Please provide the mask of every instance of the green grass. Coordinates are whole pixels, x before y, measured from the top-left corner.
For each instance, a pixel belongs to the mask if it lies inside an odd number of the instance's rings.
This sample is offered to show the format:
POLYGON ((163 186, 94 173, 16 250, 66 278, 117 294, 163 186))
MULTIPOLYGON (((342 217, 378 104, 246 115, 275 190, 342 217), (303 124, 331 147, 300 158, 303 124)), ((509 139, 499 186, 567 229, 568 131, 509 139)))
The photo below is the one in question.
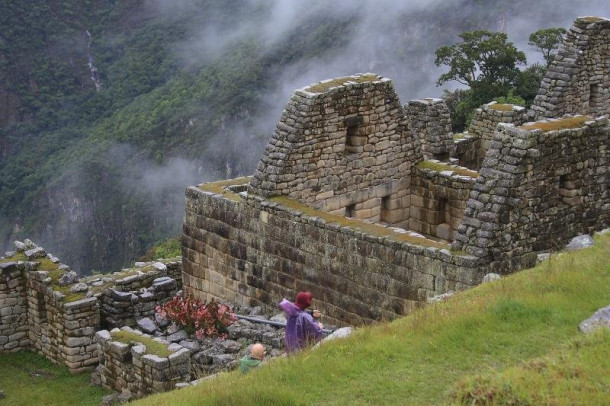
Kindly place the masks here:
POLYGON ((565 129, 570 129, 580 127, 585 122, 591 120, 591 117, 581 116, 572 117, 563 119, 547 121, 542 121, 530 124, 524 125, 520 127, 521 129, 530 130, 540 129, 545 132, 552 131, 557 131, 565 129))
POLYGON ((0 400, 0 406, 25 405, 99 405, 103 396, 110 393, 89 384, 90 374, 71 375, 66 367, 53 364, 41 355, 26 351, 15 353, 0 353, 0 390, 4 391, 6 398, 0 400))
POLYGON ((181 247, 181 237, 175 237, 161 242, 150 249, 145 255, 140 258, 141 261, 153 261, 161 258, 165 259, 182 256, 181 247))
POLYGON ((156 355, 163 358, 167 357, 173 353, 167 349, 167 345, 158 342, 148 337, 143 336, 130 332, 122 330, 118 332, 112 332, 111 335, 113 340, 121 342, 125 344, 136 343, 140 343, 146 346, 146 353, 156 355))
POLYGON ((589 381, 586 374, 597 374, 606 383, 608 374, 607 359, 597 370, 594 364, 600 361, 594 354, 598 349, 602 357, 607 353, 609 334, 581 341, 577 325, 610 301, 610 236, 599 236, 595 246, 589 249, 553 257, 539 266, 455 295, 449 301, 428 306, 396 321, 358 329, 351 337, 326 344, 319 349, 288 358, 279 359, 244 376, 237 372, 226 374, 214 380, 175 392, 153 396, 136 403, 144 405, 224 405, 243 404, 276 405, 308 404, 325 405, 343 404, 430 405, 459 403, 456 395, 466 382, 472 382, 485 390, 486 381, 474 377, 483 374, 490 377, 489 384, 503 382, 502 389, 511 392, 517 388, 523 399, 555 399, 548 404, 586 404, 590 400, 610 398, 610 385, 597 385, 598 380, 589 381), (560 365, 551 372, 553 382, 539 387, 539 380, 523 378, 517 382, 510 379, 512 370, 538 364, 539 359, 560 360, 569 353, 565 369, 560 365), (582 371, 582 388, 572 388, 562 379, 570 379, 582 371), (565 371, 577 371, 564 377, 565 371), (587 350, 588 344, 598 347, 587 350))
POLYGON ((488 106, 489 108, 493 110, 500 111, 511 111, 513 110, 513 106, 512 104, 508 104, 496 103, 497 104, 489 105, 488 106))
POLYGON ((475 178, 478 178, 479 175, 478 172, 459 167, 455 167, 447 164, 435 162, 427 161, 422 161, 416 164, 416 168, 424 169, 428 169, 440 172, 443 171, 451 171, 459 175, 475 178))
POLYGON ((201 184, 197 186, 202 190, 208 191, 222 196, 231 200, 238 201, 242 200, 239 194, 227 189, 227 187, 232 186, 244 185, 250 182, 251 177, 247 176, 249 177, 244 177, 220 181, 201 184))
POLYGON ((304 90, 314 93, 322 93, 334 87, 337 87, 343 85, 348 82, 363 83, 381 80, 377 75, 368 74, 370 75, 354 76, 350 76, 338 78, 329 81, 316 84, 309 87, 304 90))
POLYGON ((469 377, 460 382, 454 396, 460 403, 475 404, 487 404, 492 402, 496 404, 531 405, 573 405, 577 404, 590 405, 598 405, 607 404, 610 394, 608 387, 610 380, 610 330, 605 329, 589 336, 581 336, 562 346, 547 356, 533 359, 502 371, 491 371, 484 374, 469 377))
POLYGON ((309 216, 322 218, 327 222, 347 227, 380 237, 387 237, 397 241, 406 242, 430 247, 445 248, 450 248, 449 245, 424 238, 412 236, 412 235, 396 232, 388 228, 375 224, 363 222, 358 220, 317 210, 288 197, 284 196, 275 196, 268 199, 270 201, 292 209, 299 211, 309 216))

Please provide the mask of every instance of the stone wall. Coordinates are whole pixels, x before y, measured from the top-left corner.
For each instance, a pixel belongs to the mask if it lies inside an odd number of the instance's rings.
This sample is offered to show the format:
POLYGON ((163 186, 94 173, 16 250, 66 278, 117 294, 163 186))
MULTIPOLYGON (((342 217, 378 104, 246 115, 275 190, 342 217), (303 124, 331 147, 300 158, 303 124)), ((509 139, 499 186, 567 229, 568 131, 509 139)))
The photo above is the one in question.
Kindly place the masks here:
POLYGON ((15 242, 16 251, 7 253, 0 261, 0 351, 16 351, 20 349, 34 349, 56 363, 64 364, 74 373, 92 369, 98 362, 97 347, 93 341, 93 335, 107 319, 114 321, 135 324, 135 317, 154 315, 154 306, 172 296, 177 292, 177 282, 167 276, 169 268, 173 274, 181 273, 181 261, 165 260, 166 264, 159 262, 138 264, 135 268, 112 274, 91 276, 81 279, 58 259, 27 239, 25 243, 15 242), (129 302, 109 302, 106 298, 112 295, 115 291, 129 297, 129 302))
POLYGON ((555 249, 563 246, 573 237, 579 234, 588 234, 610 226, 610 155, 608 149, 610 142, 610 131, 607 118, 592 119, 580 116, 519 126, 501 125, 495 134, 469 201, 464 220, 458 231, 453 244, 454 249, 463 250, 488 262, 490 271, 501 273, 525 268, 534 264, 537 251, 555 249))
MULTIPOLYGON (((360 191, 395 182, 402 182, 409 178, 412 164, 418 161, 421 154, 417 144, 406 130, 404 113, 390 80, 373 74, 365 74, 327 81, 295 91, 287 104, 277 128, 249 185, 249 192, 263 196, 287 196, 326 211, 343 210, 350 214, 355 204, 366 204, 360 191)), ((386 197, 374 195, 376 199, 386 197)))
POLYGON ((466 133, 458 134, 454 136, 455 149, 452 158, 456 159, 458 165, 474 170, 479 170, 484 156, 481 146, 481 138, 477 135, 466 133))
POLYGON ((24 273, 26 272, 26 268, 17 264, 17 262, 9 261, 0 264, 0 351, 9 351, 14 352, 29 347, 30 343, 28 339, 27 301, 24 273))
POLYGON ((534 117, 541 118, 561 117, 565 114, 586 114, 596 116, 610 114, 610 66, 607 62, 610 58, 610 20, 596 17, 582 17, 577 19, 572 27, 568 32, 565 40, 557 55, 546 73, 532 107, 534 117))
POLYGON ((420 100, 411 100, 404 108, 409 131, 419 141, 424 159, 428 159, 447 160, 452 154, 454 150, 454 145, 450 113, 446 104, 443 99, 428 98, 420 100))
POLYGON ((321 309, 329 323, 340 325, 351 324, 356 325, 384 318, 391 319, 408 313, 431 296, 476 285, 482 279, 477 263, 472 256, 451 255, 446 244, 435 242, 408 232, 314 210, 291 199, 283 197, 268 200, 243 192, 238 194, 209 184, 187 189, 183 244, 183 282, 185 291, 203 299, 218 298, 238 304, 275 308, 282 297, 293 298, 298 291, 308 290, 314 294, 315 306, 321 309))
POLYGON ((469 196, 476 179, 477 173, 469 171, 454 165, 443 165, 439 168, 434 166, 441 165, 439 161, 424 161, 416 167, 416 172, 411 184, 411 191, 408 224, 408 229, 419 233, 433 236, 448 241, 452 241, 454 233, 461 223, 469 196), (467 173, 467 175, 460 174, 459 172, 467 173))
POLYGON ((150 394, 172 390, 178 382, 190 381, 191 363, 189 350, 176 344, 164 343, 160 340, 156 340, 156 344, 167 347, 168 356, 162 356, 151 353, 145 344, 136 340, 126 343, 112 336, 121 332, 127 332, 133 335, 142 337, 150 341, 155 341, 155 339, 135 330, 126 328, 122 330, 115 329, 110 332, 103 330, 95 334, 99 348, 101 371, 101 380, 103 387, 121 392, 128 391, 136 397, 143 397, 150 394))
POLYGON ((468 129, 468 133, 474 134, 480 138, 479 151, 477 155, 477 162, 475 168, 480 170, 484 158, 491 142, 493 136, 499 123, 509 123, 517 125, 523 124, 526 120, 526 109, 520 106, 509 104, 499 104, 495 101, 482 106, 482 107, 476 110, 471 123, 468 129))

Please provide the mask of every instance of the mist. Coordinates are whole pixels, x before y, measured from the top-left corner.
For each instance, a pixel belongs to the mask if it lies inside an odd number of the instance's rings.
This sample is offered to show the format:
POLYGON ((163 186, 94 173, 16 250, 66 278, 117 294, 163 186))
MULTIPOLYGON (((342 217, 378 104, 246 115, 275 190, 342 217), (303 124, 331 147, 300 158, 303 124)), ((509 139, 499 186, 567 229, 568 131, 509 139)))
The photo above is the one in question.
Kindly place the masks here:
MULTIPOLYGON (((391 78, 403 105, 413 99, 441 96, 444 89, 456 89, 457 83, 449 83, 437 88, 436 81, 445 69, 434 65, 435 51, 440 46, 458 42, 460 32, 481 29, 506 32, 513 43, 527 55, 528 64, 542 61, 541 55, 527 45, 529 35, 538 29, 553 27, 569 28, 576 17, 590 15, 610 17, 610 5, 607 0, 573 1, 566 0, 533 2, 522 0, 511 2, 463 0, 337 0, 333 1, 261 0, 227 0, 220 2, 197 0, 144 0, 141 19, 155 18, 179 21, 185 13, 198 13, 201 23, 171 49, 172 57, 183 72, 195 72, 215 63, 244 43, 253 44, 263 59, 281 61, 281 65, 265 66, 265 86, 258 91, 255 104, 241 106, 228 117, 219 117, 220 124, 208 133, 196 151, 173 147, 160 160, 147 155, 144 147, 125 143, 102 147, 98 161, 72 168, 50 187, 45 200, 52 207, 45 215, 46 228, 31 238, 52 251, 67 263, 86 272, 90 269, 106 269, 132 261, 143 249, 136 234, 139 226, 144 223, 152 224, 156 233, 147 240, 160 240, 180 233, 184 206, 184 191, 187 186, 214 180, 252 174, 292 92, 321 80, 360 73, 371 72, 391 78), (305 50, 293 57, 282 59, 287 46, 306 47, 300 40, 310 34, 319 32, 321 36, 311 52, 305 50), (79 191, 79 184, 98 178, 100 183, 91 196, 79 191), (324 27, 338 28, 341 35, 325 37, 324 27), (106 255, 97 259, 86 258, 94 249, 106 255), (113 204, 103 204, 105 196, 113 195, 113 204)), ((214 107, 203 99, 197 111, 214 113, 214 107)), ((202 121, 195 114, 187 122, 202 121)), ((167 134, 167 138, 181 135, 167 134)))

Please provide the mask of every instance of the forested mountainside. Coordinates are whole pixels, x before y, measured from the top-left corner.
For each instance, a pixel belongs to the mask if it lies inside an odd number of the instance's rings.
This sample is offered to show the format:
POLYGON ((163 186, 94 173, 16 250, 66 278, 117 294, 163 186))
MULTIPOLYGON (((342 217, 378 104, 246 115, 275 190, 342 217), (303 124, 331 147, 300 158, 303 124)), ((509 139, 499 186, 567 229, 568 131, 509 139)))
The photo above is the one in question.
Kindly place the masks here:
POLYGON ((293 2, 264 0, 81 0, 3 0, 0 5, 0 241, 6 250, 14 239, 30 237, 82 273, 117 269, 142 255, 152 244, 180 233, 185 187, 202 181, 251 174, 292 90, 317 80, 368 71, 391 77, 404 103, 412 98, 441 95, 441 90, 433 86, 440 72, 434 68, 434 49, 457 40, 457 34, 466 30, 485 29, 515 32, 517 43, 542 26, 568 26, 576 16, 606 8, 602 1, 591 1, 587 10, 570 2, 544 0, 535 9, 526 1, 469 0, 406 2, 386 0, 379 1, 293 2))

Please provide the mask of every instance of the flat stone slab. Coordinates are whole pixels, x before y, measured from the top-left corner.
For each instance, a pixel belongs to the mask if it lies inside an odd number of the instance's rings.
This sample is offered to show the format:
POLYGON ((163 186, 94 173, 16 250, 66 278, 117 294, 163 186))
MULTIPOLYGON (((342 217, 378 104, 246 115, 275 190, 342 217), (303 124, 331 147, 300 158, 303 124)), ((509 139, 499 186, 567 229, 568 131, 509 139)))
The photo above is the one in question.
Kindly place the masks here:
POLYGON ((156 323, 152 320, 150 318, 146 317, 137 321, 137 323, 138 327, 143 330, 142 331, 146 333, 151 334, 158 330, 156 323))
POLYGON ((24 252, 24 253, 28 260, 39 258, 43 258, 46 257, 46 252, 43 248, 39 247, 38 247, 31 249, 24 252))
POLYGON ((178 331, 178 332, 171 334, 166 337, 166 340, 170 342, 178 342, 184 340, 188 338, 188 334, 183 330, 178 331))
POLYGON ((580 331, 587 334, 595 331, 601 328, 610 328, 610 304, 609 306, 602 308, 597 311, 589 318, 580 323, 579 328, 580 331))

